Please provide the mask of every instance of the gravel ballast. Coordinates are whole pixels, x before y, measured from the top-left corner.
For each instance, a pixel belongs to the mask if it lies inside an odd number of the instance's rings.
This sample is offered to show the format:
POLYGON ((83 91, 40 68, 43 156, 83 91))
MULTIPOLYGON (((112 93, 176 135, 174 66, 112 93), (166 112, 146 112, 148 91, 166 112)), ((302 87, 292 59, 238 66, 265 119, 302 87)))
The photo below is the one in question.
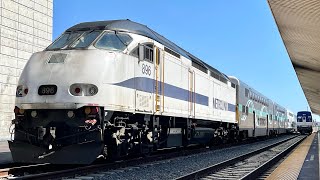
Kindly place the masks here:
POLYGON ((94 174, 88 175, 94 178, 92 179, 102 179, 115 180, 122 179, 120 180, 129 179, 153 179, 151 180, 160 179, 173 179, 177 178, 181 176, 224 161, 244 154, 277 142, 278 142, 293 136, 285 135, 276 138, 270 139, 249 144, 246 144, 227 148, 215 150, 187 156, 183 156, 175 158, 148 163, 135 166, 127 167, 119 169, 106 171, 105 172, 101 171, 97 172, 98 176, 94 176, 94 174))

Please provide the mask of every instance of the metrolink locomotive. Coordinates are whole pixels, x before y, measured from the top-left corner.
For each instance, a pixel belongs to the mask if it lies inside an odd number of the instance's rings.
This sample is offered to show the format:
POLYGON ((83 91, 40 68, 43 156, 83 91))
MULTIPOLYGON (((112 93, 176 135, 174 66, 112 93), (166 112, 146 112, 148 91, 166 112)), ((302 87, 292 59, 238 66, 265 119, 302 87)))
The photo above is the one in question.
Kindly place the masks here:
POLYGON ((81 23, 68 29, 48 47, 44 51, 33 54, 27 63, 20 77, 16 92, 16 101, 14 125, 14 139, 8 142, 15 162, 41 163, 46 162, 57 164, 88 164, 92 162, 99 156, 103 156, 107 158, 116 158, 138 153, 145 154, 162 148, 188 146, 194 144, 212 145, 252 137, 273 135, 286 132, 287 110, 258 92, 235 77, 229 77, 204 62, 146 26, 127 20, 105 21, 81 23))
POLYGON ((312 113, 309 111, 300 111, 298 112, 297 113, 297 129, 300 133, 305 134, 311 134, 313 130, 314 123, 312 119, 312 113))

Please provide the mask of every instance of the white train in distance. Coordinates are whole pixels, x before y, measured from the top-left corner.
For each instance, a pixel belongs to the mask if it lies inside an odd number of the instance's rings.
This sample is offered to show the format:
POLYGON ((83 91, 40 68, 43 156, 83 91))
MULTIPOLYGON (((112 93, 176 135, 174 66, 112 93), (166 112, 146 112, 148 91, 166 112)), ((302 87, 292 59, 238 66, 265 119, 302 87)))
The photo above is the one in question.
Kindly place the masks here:
POLYGON ((211 146, 222 143, 251 137, 266 136, 284 133, 293 127, 289 125, 293 119, 287 118, 287 110, 258 92, 235 77, 229 77, 204 62, 146 26, 127 20, 104 21, 80 23, 68 29, 48 47, 42 52, 34 53, 26 65, 19 80, 16 93, 15 119, 11 122, 15 125, 14 140, 8 142, 15 162, 40 163, 45 162, 57 164, 88 164, 92 162, 100 155, 114 159, 136 153, 148 153, 162 148, 186 146, 194 144, 203 144, 211 146))

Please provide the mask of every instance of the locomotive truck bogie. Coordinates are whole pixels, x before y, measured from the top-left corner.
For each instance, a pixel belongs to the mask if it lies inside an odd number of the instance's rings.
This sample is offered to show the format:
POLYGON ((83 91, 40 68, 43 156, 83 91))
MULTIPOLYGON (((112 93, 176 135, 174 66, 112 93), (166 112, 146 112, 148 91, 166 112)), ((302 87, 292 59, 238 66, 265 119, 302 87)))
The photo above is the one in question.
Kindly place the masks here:
POLYGON ((236 125, 221 123, 211 123, 210 127, 201 127, 201 120, 188 119, 172 117, 137 114, 127 114, 120 112, 112 112, 113 116, 105 122, 106 126, 104 133, 104 141, 106 145, 104 154, 109 158, 117 158, 131 154, 148 154, 159 149, 166 148, 187 146, 196 144, 211 145, 222 143, 232 140, 236 140, 237 136, 237 132, 236 125))

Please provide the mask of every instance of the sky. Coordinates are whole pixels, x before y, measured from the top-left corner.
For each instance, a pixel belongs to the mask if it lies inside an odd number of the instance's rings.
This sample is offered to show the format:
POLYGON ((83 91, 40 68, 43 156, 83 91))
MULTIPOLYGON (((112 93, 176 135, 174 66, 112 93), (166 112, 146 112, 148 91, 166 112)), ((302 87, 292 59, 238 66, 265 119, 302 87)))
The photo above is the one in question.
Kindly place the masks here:
POLYGON ((98 0, 92 0, 88 1, 82 0, 74 1, 58 0, 54 0, 53 25, 53 39, 55 39, 69 27, 81 22, 106 20, 127 19, 146 25, 150 28, 157 32, 215 68, 228 75, 236 76, 237 77, 272 100, 294 112, 310 109, 283 43, 273 17, 270 9, 266 0, 245 0, 241 1, 235 0, 204 0, 200 1, 170 0, 155 1, 145 0, 134 1, 124 0, 120 1, 98 0))

